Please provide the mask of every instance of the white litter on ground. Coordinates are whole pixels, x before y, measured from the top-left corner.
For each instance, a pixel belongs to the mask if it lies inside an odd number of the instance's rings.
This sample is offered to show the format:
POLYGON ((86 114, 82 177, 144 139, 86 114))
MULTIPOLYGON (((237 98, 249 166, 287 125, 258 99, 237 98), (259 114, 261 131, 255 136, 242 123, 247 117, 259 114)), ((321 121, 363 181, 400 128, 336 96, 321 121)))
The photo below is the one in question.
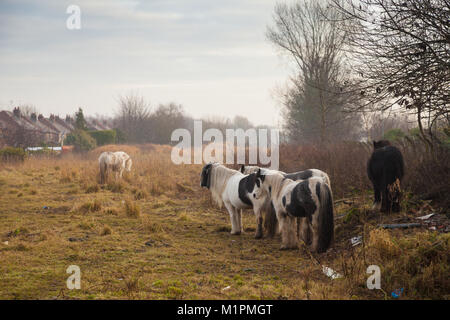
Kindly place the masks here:
POLYGON ((358 245, 362 243, 362 236, 356 236, 358 237, 354 237, 350 239, 352 246, 354 246, 358 245))
POLYGON ((426 220, 435 215, 435 213, 433 213, 419 217, 415 217, 417 218, 415 219, 426 220))
POLYGON ((323 273, 332 279, 343 278, 343 276, 342 275, 338 273, 334 270, 328 267, 324 266, 322 266, 323 268, 323 273))

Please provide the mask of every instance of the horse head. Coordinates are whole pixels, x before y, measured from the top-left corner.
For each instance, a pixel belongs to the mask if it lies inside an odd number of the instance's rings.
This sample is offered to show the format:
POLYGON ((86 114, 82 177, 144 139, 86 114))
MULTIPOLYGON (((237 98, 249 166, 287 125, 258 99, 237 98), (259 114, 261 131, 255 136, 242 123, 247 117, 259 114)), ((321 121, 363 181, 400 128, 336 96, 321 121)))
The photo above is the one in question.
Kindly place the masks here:
POLYGON ((201 187, 205 187, 209 189, 210 188, 211 178, 211 172, 213 163, 209 163, 203 167, 201 175, 201 187))
POLYGON ((390 146, 392 144, 387 140, 380 140, 378 141, 373 141, 373 145, 374 149, 379 149, 386 146, 390 146))
POLYGON ((132 165, 132 161, 131 158, 128 158, 125 162, 125 167, 128 172, 132 171, 131 170, 132 165))

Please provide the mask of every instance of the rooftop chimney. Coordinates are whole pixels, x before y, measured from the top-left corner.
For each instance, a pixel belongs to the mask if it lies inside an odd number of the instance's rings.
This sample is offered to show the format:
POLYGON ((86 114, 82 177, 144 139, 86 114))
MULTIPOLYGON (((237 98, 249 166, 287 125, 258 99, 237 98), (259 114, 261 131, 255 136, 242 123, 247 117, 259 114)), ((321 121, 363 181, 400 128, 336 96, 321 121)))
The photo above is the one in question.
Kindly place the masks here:
POLYGON ((20 112, 20 108, 19 107, 15 107, 13 110, 13 112, 14 116, 19 117, 21 116, 20 112))

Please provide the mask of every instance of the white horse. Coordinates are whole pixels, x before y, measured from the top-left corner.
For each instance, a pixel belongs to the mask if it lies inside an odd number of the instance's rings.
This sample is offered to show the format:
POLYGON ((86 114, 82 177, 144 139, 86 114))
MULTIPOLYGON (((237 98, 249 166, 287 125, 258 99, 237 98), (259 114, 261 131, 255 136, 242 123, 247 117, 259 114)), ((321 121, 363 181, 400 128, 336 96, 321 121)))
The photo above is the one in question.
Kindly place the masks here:
MULTIPOLYGON (((318 169, 309 169, 292 173, 287 173, 280 171, 265 168, 261 168, 257 166, 249 166, 241 165, 240 171, 245 174, 257 173, 259 169, 262 175, 279 174, 283 175, 284 177, 295 181, 298 180, 304 180, 308 179, 312 177, 317 177, 322 179, 324 183, 331 187, 329 176, 324 172, 318 169)), ((264 228, 266 232, 268 237, 273 237, 277 232, 278 223, 276 215, 275 210, 271 201, 267 201, 266 206, 262 209, 264 213, 264 228)), ((300 222, 302 233, 309 232, 305 225, 307 222, 305 218, 300 218, 300 222)), ((305 234, 305 238, 309 237, 305 234)))
MULTIPOLYGON (((312 250, 316 252, 325 252, 330 246, 332 242, 334 234, 333 201, 332 192, 329 186, 322 178, 314 177, 304 180, 300 180, 294 181, 285 177, 281 174, 271 174, 262 179, 264 188, 269 191, 270 197, 274 207, 279 224, 282 238, 282 244, 280 249, 284 249, 297 248, 298 237, 297 232, 298 225, 297 218, 301 218, 301 236, 307 245, 312 244, 312 250), (312 242, 309 238, 310 233, 312 233, 312 242)), ((258 172, 256 178, 260 178, 258 172)))
POLYGON ((108 172, 111 171, 115 172, 115 179, 122 178, 124 170, 131 171, 132 161, 129 155, 124 152, 120 151, 118 152, 104 152, 100 155, 98 159, 100 170, 100 181, 102 184, 106 182, 108 177, 108 172))
POLYGON ((201 177, 201 187, 205 187, 210 190, 214 201, 221 207, 224 204, 229 213, 231 222, 231 234, 236 235, 243 233, 242 218, 242 209, 248 209, 253 208, 256 218, 257 223, 256 238, 262 237, 262 221, 261 210, 268 198, 262 188, 262 182, 260 178, 256 178, 256 173, 245 175, 238 171, 226 167, 217 163, 209 163, 203 167, 201 177))

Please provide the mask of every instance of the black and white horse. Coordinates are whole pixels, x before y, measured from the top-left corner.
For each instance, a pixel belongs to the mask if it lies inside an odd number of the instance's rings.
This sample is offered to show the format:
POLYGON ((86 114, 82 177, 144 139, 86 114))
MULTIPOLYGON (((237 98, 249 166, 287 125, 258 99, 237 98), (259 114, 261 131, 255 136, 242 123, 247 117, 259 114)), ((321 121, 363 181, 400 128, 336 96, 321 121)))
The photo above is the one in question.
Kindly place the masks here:
MULTIPOLYGON (((333 200, 332 192, 328 184, 320 177, 312 177, 308 179, 294 181, 283 176, 282 174, 275 173, 267 175, 261 180, 264 188, 269 194, 275 210, 281 233, 282 243, 280 249, 286 249, 297 248, 298 235, 297 234, 297 218, 304 219, 306 223, 301 224, 301 228, 311 228, 312 240, 308 238, 303 238, 305 234, 309 236, 309 232, 302 232, 301 235, 303 239, 308 245, 312 244, 312 250, 316 252, 325 252, 331 245, 334 235, 333 200)), ((261 177, 258 172, 256 178, 261 177)))
MULTIPOLYGON (((287 178, 295 181, 298 180, 305 180, 314 177, 321 178, 330 188, 331 186, 329 176, 324 172, 318 169, 309 169, 292 173, 287 173, 280 171, 273 170, 265 168, 261 168, 257 166, 249 166, 241 165, 240 171, 245 174, 255 173, 260 169, 262 175, 276 174, 280 174, 287 178)), ((278 225, 278 223, 273 203, 269 201, 263 209, 264 213, 264 228, 266 232, 267 236, 272 237, 276 234, 278 225)), ((309 235, 308 221, 304 218, 300 218, 300 229, 304 239, 308 239, 309 235)))
POLYGON ((383 140, 379 141, 374 141, 374 150, 367 164, 367 173, 369 178, 373 185, 374 191, 374 200, 373 209, 377 210, 381 209, 382 212, 388 212, 392 211, 396 212, 400 212, 401 190, 401 183, 404 173, 404 166, 403 157, 399 149, 394 146, 390 145, 389 141, 383 140))
POLYGON ((257 173, 245 175, 238 171, 226 167, 217 163, 209 163, 203 167, 201 175, 201 187, 205 187, 210 190, 214 201, 221 207, 224 204, 229 213, 232 227, 231 234, 237 235, 243 233, 242 220, 242 209, 249 209, 253 208, 256 217, 257 227, 255 237, 262 238, 262 220, 261 211, 268 199, 265 190, 261 187, 263 178, 262 176, 257 177, 257 173))

